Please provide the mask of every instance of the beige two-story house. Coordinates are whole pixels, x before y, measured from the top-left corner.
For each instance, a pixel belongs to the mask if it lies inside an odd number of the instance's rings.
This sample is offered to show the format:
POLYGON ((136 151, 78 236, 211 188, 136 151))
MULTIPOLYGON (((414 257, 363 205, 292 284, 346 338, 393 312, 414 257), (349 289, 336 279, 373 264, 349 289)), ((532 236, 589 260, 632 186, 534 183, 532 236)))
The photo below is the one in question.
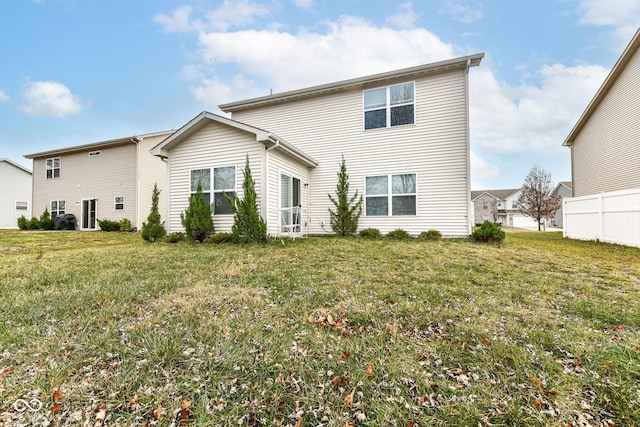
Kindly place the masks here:
POLYGON ((234 218, 224 195, 235 197, 242 192, 243 169, 248 155, 262 215, 266 219, 269 234, 276 235, 286 232, 318 234, 331 233, 329 209, 334 208, 327 195, 335 193, 340 162, 345 159, 352 194, 357 190, 364 200, 364 209, 358 228, 375 227, 384 233, 401 228, 415 235, 430 229, 437 229, 445 236, 469 236, 473 219, 470 189, 468 70, 480 64, 483 53, 439 62, 220 105, 221 111, 232 114, 230 118, 203 112, 150 151, 168 162, 166 225, 169 232, 181 231, 180 213, 186 209, 189 195, 194 193, 200 181, 206 199, 214 205, 214 223, 217 231, 229 231, 234 218))
MULTIPOLYGON (((167 131, 104 141, 25 155, 33 161, 32 207, 35 215, 48 209, 52 218, 64 214, 74 214, 76 222, 76 229, 85 230, 99 230, 98 219, 106 219, 117 221, 125 218, 130 220, 133 226, 139 229, 150 211, 153 185, 157 182, 160 189, 166 182, 166 164, 159 158, 150 154, 149 150, 174 131, 167 131)), ((163 210, 166 201, 161 195, 160 203, 163 210)))

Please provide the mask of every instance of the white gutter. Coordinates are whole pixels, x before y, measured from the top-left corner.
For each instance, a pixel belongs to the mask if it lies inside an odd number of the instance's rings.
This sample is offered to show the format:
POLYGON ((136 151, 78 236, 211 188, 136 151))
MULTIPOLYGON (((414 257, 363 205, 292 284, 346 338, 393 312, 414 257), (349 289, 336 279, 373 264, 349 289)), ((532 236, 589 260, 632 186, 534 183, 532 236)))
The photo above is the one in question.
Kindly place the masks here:
MULTIPOLYGON (((269 152, 274 149, 278 148, 280 145, 280 140, 276 138, 274 145, 266 149, 265 154, 265 169, 263 177, 263 184, 265 199, 265 210, 264 214, 265 222, 267 226, 267 234, 269 229, 269 192, 268 190, 269 186, 267 181, 269 172, 269 152)), ((278 231, 277 229, 278 224, 276 224, 276 235, 278 231)), ((277 179, 277 173, 276 175, 276 181, 277 179)))

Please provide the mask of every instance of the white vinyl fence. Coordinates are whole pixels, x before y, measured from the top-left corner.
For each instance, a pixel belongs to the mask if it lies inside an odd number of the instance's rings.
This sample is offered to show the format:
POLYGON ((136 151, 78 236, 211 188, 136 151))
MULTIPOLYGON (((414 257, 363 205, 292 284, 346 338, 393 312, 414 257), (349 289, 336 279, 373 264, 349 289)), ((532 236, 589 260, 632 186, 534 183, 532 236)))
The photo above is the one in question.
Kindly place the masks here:
POLYGON ((563 233, 564 237, 585 240, 594 240, 631 246, 640 247, 640 189, 632 189, 571 198, 564 198, 563 203, 564 226, 563 233))

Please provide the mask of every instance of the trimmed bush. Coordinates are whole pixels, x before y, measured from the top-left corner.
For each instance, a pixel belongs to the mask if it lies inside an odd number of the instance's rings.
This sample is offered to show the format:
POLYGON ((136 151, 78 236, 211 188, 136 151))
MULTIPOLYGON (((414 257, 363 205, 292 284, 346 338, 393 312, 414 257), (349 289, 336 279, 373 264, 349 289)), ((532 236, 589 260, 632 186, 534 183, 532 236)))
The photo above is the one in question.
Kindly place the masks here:
POLYGON ((473 241, 487 243, 495 243, 500 244, 505 238, 505 232, 501 229, 500 225, 487 221, 486 221, 479 227, 474 229, 471 236, 473 241))
POLYGON ((433 229, 429 229, 431 230, 421 232, 418 238, 422 240, 434 241, 438 241, 442 239, 442 235, 440 231, 433 229))
POLYGON ((19 229, 22 230, 26 230, 28 227, 28 222, 29 222, 25 216, 23 215, 21 215, 17 220, 17 224, 19 229))
POLYGON ((209 242, 217 244, 222 243, 235 242, 238 238, 232 233, 220 232, 222 233, 216 233, 210 236, 209 238, 209 242))
POLYGON ((33 217, 27 222, 27 229, 30 230, 36 230, 40 228, 39 220, 37 218, 33 217))
POLYGON ((178 243, 185 240, 186 239, 186 235, 184 233, 180 232, 174 232, 169 234, 164 237, 164 241, 168 243, 178 243))
POLYGON ((359 234, 361 237, 370 238, 379 238, 382 236, 378 228, 368 228, 360 230, 359 234))
POLYGON ((120 222, 118 221, 114 221, 107 219, 101 219, 103 220, 98 219, 97 221, 102 231, 111 232, 120 230, 120 222))
POLYGON ((406 240, 411 239, 411 235, 405 230, 401 229, 397 229, 390 231, 386 236, 387 238, 399 240, 406 240))
POLYGON ((133 230, 133 228, 132 224, 130 220, 126 218, 123 218, 120 222, 120 231, 129 232, 133 230))

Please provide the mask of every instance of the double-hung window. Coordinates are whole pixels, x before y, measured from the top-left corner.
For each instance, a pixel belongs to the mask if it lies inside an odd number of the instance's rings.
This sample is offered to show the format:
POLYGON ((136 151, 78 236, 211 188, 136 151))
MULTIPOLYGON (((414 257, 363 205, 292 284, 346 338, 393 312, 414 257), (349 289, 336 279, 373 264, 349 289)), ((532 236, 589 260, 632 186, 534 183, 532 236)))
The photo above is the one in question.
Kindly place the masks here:
POLYGON ((397 126, 410 124, 414 124, 415 120, 414 95, 414 82, 396 85, 364 91, 364 130, 397 126))
POLYGON ((60 178, 60 170, 61 160, 60 156, 55 158, 50 158, 46 159, 46 179, 60 178))
POLYGON ((190 196, 194 196, 197 194, 198 184, 200 184, 202 195, 207 205, 211 203, 211 170, 207 168, 208 169, 201 169, 191 170, 190 189, 190 196))
POLYGON ((227 167, 218 167, 214 168, 214 215, 229 215, 233 214, 233 210, 225 195, 231 199, 232 203, 235 203, 236 171, 235 166, 229 166, 227 167))
POLYGON ((387 216, 410 215, 416 215, 416 174, 398 174, 396 175, 391 175, 369 176, 365 178, 365 212, 367 216, 387 216))
POLYGON ((65 214, 66 204, 65 200, 53 200, 50 204, 50 212, 51 218, 55 219, 58 215, 60 215, 65 214))
POLYGON ((116 196, 114 202, 115 206, 115 210, 123 210, 124 208, 124 196, 116 196))

